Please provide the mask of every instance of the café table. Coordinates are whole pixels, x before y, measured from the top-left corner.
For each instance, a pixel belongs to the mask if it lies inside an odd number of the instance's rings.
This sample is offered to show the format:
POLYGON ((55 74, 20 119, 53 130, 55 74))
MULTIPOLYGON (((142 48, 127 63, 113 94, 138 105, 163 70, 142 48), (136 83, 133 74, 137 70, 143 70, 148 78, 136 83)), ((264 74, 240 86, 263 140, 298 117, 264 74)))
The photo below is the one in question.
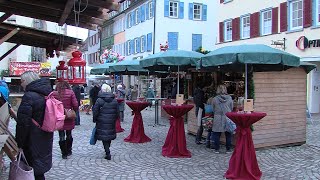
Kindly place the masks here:
MULTIPOLYGON (((118 117, 116 121, 116 133, 123 132, 124 130, 121 126, 120 117, 118 117)), ((122 103, 124 100, 125 99, 119 98, 115 99, 117 100, 118 104, 122 103)))
POLYGON ((151 140, 146 134, 145 136, 143 121, 141 113, 142 110, 149 106, 149 103, 144 101, 127 101, 126 103, 132 110, 134 114, 134 116, 130 134, 129 135, 129 136, 124 139, 125 142, 138 143, 143 143, 151 141, 151 140))
POLYGON ((164 144, 162 148, 162 155, 167 157, 174 158, 190 158, 191 154, 189 150, 187 149, 186 144, 186 140, 184 126, 184 121, 182 116, 184 115, 193 108, 193 105, 163 105, 162 107, 171 117, 169 118, 170 122, 170 127, 164 144))
MULTIPOLYGON (((147 100, 155 101, 155 124, 152 126, 161 126, 161 123, 160 125, 159 123, 159 101, 166 99, 168 98, 162 98, 156 97, 154 98, 147 98, 147 100)), ((166 126, 164 125, 163 125, 162 126, 166 126)))
POLYGON ((259 168, 257 160, 250 127, 251 125, 260 120, 268 114, 261 112, 242 113, 236 112, 229 112, 225 114, 229 118, 237 125, 236 132, 236 143, 234 151, 230 159, 229 163, 229 167, 225 174, 225 178, 230 179, 234 179, 243 180, 247 179, 258 180, 262 177, 262 173, 259 168))

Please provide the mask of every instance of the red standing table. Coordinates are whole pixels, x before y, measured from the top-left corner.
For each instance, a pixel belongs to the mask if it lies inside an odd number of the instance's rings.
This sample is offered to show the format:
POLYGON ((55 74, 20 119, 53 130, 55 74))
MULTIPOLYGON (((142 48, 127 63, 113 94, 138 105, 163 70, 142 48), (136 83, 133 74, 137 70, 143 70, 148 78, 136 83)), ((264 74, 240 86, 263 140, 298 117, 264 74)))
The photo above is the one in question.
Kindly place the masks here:
MULTIPOLYGON (((124 130, 121 126, 120 117, 118 117, 116 121, 116 133, 123 132, 124 130)), ((117 101, 119 104, 124 101, 124 99, 118 98, 117 97, 117 101)))
POLYGON ((170 127, 164 144, 162 148, 162 155, 168 157, 175 158, 179 158, 181 157, 186 158, 190 158, 191 154, 189 150, 187 149, 186 144, 186 140, 184 126, 184 122, 182 116, 192 109, 194 105, 163 105, 162 107, 168 114, 173 116, 169 118, 170 122, 170 127))
POLYGON ((245 180, 258 180, 262 177, 262 172, 260 171, 256 157, 256 155, 251 133, 250 126, 261 119, 266 116, 266 113, 260 112, 244 113, 230 112, 225 115, 230 118, 237 126, 236 133, 236 144, 235 149, 230 159, 229 163, 229 167, 225 175, 226 179, 245 180))
POLYGON ((125 142, 138 143, 143 143, 151 141, 151 139, 147 136, 145 135, 144 130, 143 120, 141 115, 141 111, 146 108, 150 104, 147 102, 141 102, 127 101, 126 104, 133 110, 134 116, 131 130, 130 135, 126 138, 124 140, 125 142))

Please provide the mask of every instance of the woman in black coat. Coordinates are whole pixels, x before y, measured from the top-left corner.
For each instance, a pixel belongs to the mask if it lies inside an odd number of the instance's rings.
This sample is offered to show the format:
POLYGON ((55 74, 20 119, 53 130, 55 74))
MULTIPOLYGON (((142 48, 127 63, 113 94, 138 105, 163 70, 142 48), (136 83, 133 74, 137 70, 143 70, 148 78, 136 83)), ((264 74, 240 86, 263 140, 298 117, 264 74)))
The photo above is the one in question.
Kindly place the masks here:
POLYGON ((22 98, 22 100, 17 113, 16 138, 17 143, 19 148, 22 148, 28 162, 31 167, 33 167, 36 180, 45 180, 44 173, 50 170, 52 166, 52 158, 53 136, 53 132, 47 132, 43 131, 35 125, 33 124, 32 119, 38 122, 39 125, 42 126, 44 118, 45 106, 45 98, 52 90, 49 80, 39 78, 38 74, 31 71, 27 71, 21 75, 21 85, 24 89, 25 93, 22 98))
POLYGON ((101 88, 101 91, 95 104, 93 108, 93 122, 96 123, 96 132, 95 136, 97 140, 101 140, 103 143, 106 155, 104 159, 111 160, 111 156, 110 151, 111 140, 114 140, 116 137, 116 131, 115 126, 116 120, 119 116, 119 106, 117 101, 115 98, 114 94, 111 93, 111 88, 108 84, 103 84, 101 88))

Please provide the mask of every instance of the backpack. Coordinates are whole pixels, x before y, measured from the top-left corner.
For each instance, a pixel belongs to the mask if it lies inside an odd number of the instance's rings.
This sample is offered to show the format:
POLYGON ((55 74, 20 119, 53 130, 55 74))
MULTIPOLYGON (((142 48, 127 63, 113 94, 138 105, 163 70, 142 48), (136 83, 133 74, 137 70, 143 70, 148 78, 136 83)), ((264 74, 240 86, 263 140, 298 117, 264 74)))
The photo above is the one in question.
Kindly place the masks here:
POLYGON ((54 99, 53 93, 55 92, 51 92, 48 96, 45 97, 46 103, 44 118, 43 124, 40 128, 40 126, 33 118, 32 120, 34 124, 42 130, 48 132, 53 132, 57 130, 61 130, 63 129, 65 117, 64 112, 64 108, 63 103, 55 98, 54 99))

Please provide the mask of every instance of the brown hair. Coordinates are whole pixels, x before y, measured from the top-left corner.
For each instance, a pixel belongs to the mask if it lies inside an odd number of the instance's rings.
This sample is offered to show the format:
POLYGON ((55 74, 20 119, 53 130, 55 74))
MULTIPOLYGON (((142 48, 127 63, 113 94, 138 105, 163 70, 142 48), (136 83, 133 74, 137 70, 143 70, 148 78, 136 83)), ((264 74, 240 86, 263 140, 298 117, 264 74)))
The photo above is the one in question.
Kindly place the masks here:
POLYGON ((64 90, 67 89, 71 89, 69 83, 66 81, 61 81, 59 82, 58 82, 56 86, 56 90, 58 93, 59 99, 63 93, 64 90))

